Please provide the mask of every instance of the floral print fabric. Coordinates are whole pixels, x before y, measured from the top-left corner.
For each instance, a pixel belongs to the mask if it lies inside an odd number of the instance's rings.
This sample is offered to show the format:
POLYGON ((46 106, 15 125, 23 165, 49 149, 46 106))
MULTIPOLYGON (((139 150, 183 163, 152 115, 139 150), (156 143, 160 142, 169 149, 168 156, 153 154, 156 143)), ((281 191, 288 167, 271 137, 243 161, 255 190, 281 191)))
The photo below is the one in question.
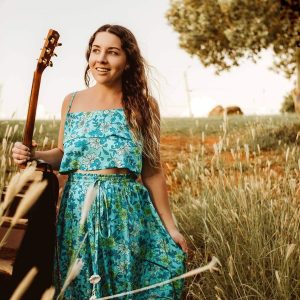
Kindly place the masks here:
POLYGON ((124 110, 122 108, 118 109, 100 110, 88 112, 67 112, 64 131, 64 153, 59 172, 63 174, 76 170, 97 170, 109 168, 127 168, 138 175, 141 173, 142 163, 142 146, 141 142, 135 142, 131 131, 127 122, 124 110))
MULTIPOLYGON (((55 279, 56 290, 58 294, 67 276, 68 270, 73 257, 77 254, 84 264, 82 270, 65 292, 64 299, 71 300, 82 300, 93 299, 116 294, 140 288, 170 279, 185 272, 186 253, 174 241, 164 226, 152 202, 147 188, 135 180, 134 175, 140 175, 142 168, 142 144, 135 141, 128 125, 123 108, 88 112, 67 112, 64 131, 64 154, 59 171, 69 175, 62 197, 57 223, 57 248, 55 268, 55 279), (88 188, 92 185, 97 188, 97 194, 83 228, 79 226, 82 208, 88 188), (118 174, 104 175, 88 173, 73 173, 77 170, 99 170, 113 167, 130 169, 135 174, 118 174), (100 281, 93 286, 89 281, 92 275, 96 278, 101 277, 100 281)), ((181 299, 184 280, 179 280, 147 291, 117 298, 122 300, 181 299)), ((75 92, 69 106, 69 111, 75 95, 75 92)))
MULTIPOLYGON (((58 220, 57 232, 58 236, 58 247, 56 271, 59 276, 55 278, 57 286, 59 279, 63 284, 72 258, 87 232, 87 237, 78 254, 83 261, 83 268, 78 276, 66 290, 65 299, 91 299, 93 286, 88 279, 93 275, 98 275, 102 278, 99 283, 95 285, 95 294, 96 298, 133 290, 169 279, 185 272, 185 264, 186 254, 175 242, 165 228, 150 198, 147 188, 128 174, 116 174, 108 175, 71 173, 64 189, 58 220), (79 228, 82 207, 87 190, 90 185, 97 187, 97 196, 92 206, 83 229, 79 228)), ((161 299, 181 299, 183 280, 179 280, 144 292, 121 297, 116 299, 136 299, 140 300, 161 299)))

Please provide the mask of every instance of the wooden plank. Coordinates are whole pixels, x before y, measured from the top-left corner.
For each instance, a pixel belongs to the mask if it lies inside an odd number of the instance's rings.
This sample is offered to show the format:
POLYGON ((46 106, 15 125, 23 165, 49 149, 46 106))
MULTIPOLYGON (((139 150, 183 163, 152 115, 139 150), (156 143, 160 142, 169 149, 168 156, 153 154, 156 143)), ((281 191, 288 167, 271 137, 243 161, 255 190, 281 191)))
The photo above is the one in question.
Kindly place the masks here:
MULTIPOLYGON (((28 223, 28 219, 22 218, 18 220, 16 224, 13 228, 16 229, 26 229, 26 227, 28 223)), ((9 228, 13 218, 11 217, 4 216, 3 218, 2 216, 3 224, 0 226, 3 228, 9 228)))

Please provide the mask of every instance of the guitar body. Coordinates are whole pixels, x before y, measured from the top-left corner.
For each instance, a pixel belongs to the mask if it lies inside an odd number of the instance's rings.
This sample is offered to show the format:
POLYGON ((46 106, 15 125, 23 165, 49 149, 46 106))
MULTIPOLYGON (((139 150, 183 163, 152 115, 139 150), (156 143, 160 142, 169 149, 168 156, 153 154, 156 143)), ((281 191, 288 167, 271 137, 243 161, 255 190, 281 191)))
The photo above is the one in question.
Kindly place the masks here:
POLYGON ((53 285, 53 272, 54 256, 56 241, 56 206, 58 197, 59 187, 58 180, 55 174, 51 171, 43 171, 43 179, 48 180, 48 185, 38 200, 28 213, 28 223, 26 231, 18 252, 13 266, 13 270, 10 287, 10 293, 11 295, 18 285, 29 271, 35 266, 38 268, 38 273, 34 280, 22 298, 22 300, 27 300, 40 299, 44 291, 52 285, 53 285))
MULTIPOLYGON (((25 234, 19 247, 13 265, 12 274, 7 286, 7 294, 5 298, 9 299, 16 288, 26 275, 33 267, 37 267, 38 272, 32 283, 27 290, 21 299, 35 300, 40 299, 45 290, 53 284, 53 273, 54 257, 56 241, 56 207, 58 198, 59 188, 58 180, 51 167, 47 163, 37 161, 37 172, 42 172, 42 177, 48 181, 46 188, 33 207, 32 206, 27 215, 28 222, 27 223, 25 234)), ((28 111, 23 138, 23 144, 32 149, 32 141, 41 77, 44 70, 47 66, 52 66, 51 58, 54 54, 55 47, 62 45, 58 43, 59 35, 57 31, 50 29, 48 34, 34 73, 28 111)), ((0 300, 4 299, 2 294, 0 300)), ((21 168, 26 168, 24 164, 21 168)))

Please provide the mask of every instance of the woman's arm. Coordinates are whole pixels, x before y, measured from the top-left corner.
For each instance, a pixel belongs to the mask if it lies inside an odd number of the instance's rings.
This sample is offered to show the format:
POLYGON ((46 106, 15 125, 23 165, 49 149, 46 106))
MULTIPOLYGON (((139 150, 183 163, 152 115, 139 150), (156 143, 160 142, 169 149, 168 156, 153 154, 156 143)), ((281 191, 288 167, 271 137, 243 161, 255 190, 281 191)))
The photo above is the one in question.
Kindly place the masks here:
POLYGON ((50 150, 44 151, 35 151, 31 154, 33 154, 32 158, 40 159, 43 160, 52 166, 54 170, 59 170, 60 165, 64 152, 63 145, 64 127, 66 116, 68 109, 68 108, 72 94, 68 94, 65 98, 62 105, 61 112, 61 119, 59 131, 58 142, 58 147, 50 150))
POLYGON ((182 234, 178 230, 175 224, 171 211, 168 198, 167 187, 165 177, 162 169, 160 167, 159 169, 151 167, 147 159, 143 159, 143 165, 141 177, 143 183, 148 190, 152 201, 164 225, 171 236, 176 243, 179 244, 183 251, 188 252, 187 242, 182 234))
MULTIPOLYGON (((143 165, 141 175, 142 181, 144 185, 148 190, 152 201, 164 225, 169 233, 176 243, 180 244, 183 251, 188 252, 188 249, 186 241, 184 237, 178 230, 174 221, 171 210, 168 198, 167 187, 164 173, 161 165, 160 158, 160 153, 158 153, 157 162, 159 167, 153 167, 150 163, 148 158, 146 157, 143 158, 143 165)), ((160 121, 160 115, 158 106, 155 101, 155 110, 156 116, 160 121)), ((160 142, 160 126, 157 127, 156 137, 159 144, 160 142)))
POLYGON ((71 97, 71 93, 65 97, 62 105, 61 114, 61 119, 59 132, 58 139, 58 147, 50 150, 44 151, 35 151, 36 145, 35 141, 33 141, 33 147, 29 153, 29 148, 24 145, 20 142, 16 142, 12 150, 12 156, 16 164, 21 164, 25 162, 30 159, 40 159, 50 164, 54 168, 52 169, 58 170, 64 153, 63 146, 64 127, 66 115, 71 97))
POLYGON ((31 158, 39 159, 44 161, 51 165, 54 170, 59 170, 60 165, 63 155, 63 151, 59 148, 53 148, 53 149, 45 151, 35 151, 35 152, 34 156, 31 156, 31 158))
POLYGON ((143 161, 142 177, 142 181, 145 186, 148 190, 152 201, 166 228, 169 231, 177 229, 172 215, 168 198, 167 187, 165 178, 164 173, 162 169, 154 169, 149 165, 148 159, 144 158, 143 161))

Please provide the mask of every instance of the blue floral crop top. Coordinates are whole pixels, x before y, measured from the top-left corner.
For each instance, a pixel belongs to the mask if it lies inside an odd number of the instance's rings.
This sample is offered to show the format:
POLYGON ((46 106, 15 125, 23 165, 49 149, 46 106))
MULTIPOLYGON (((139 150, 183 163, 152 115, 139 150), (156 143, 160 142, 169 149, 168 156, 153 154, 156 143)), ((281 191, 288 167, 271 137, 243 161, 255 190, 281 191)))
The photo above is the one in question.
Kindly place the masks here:
POLYGON ((103 110, 99 110, 88 112, 70 112, 70 108, 72 104, 75 94, 74 93, 69 105, 69 109, 66 116, 64 131, 64 152, 59 171, 62 175, 77 170, 98 170, 110 168, 127 168, 133 172, 138 176, 141 172, 142 166, 142 143, 135 142, 133 135, 129 127, 123 108, 103 110))

